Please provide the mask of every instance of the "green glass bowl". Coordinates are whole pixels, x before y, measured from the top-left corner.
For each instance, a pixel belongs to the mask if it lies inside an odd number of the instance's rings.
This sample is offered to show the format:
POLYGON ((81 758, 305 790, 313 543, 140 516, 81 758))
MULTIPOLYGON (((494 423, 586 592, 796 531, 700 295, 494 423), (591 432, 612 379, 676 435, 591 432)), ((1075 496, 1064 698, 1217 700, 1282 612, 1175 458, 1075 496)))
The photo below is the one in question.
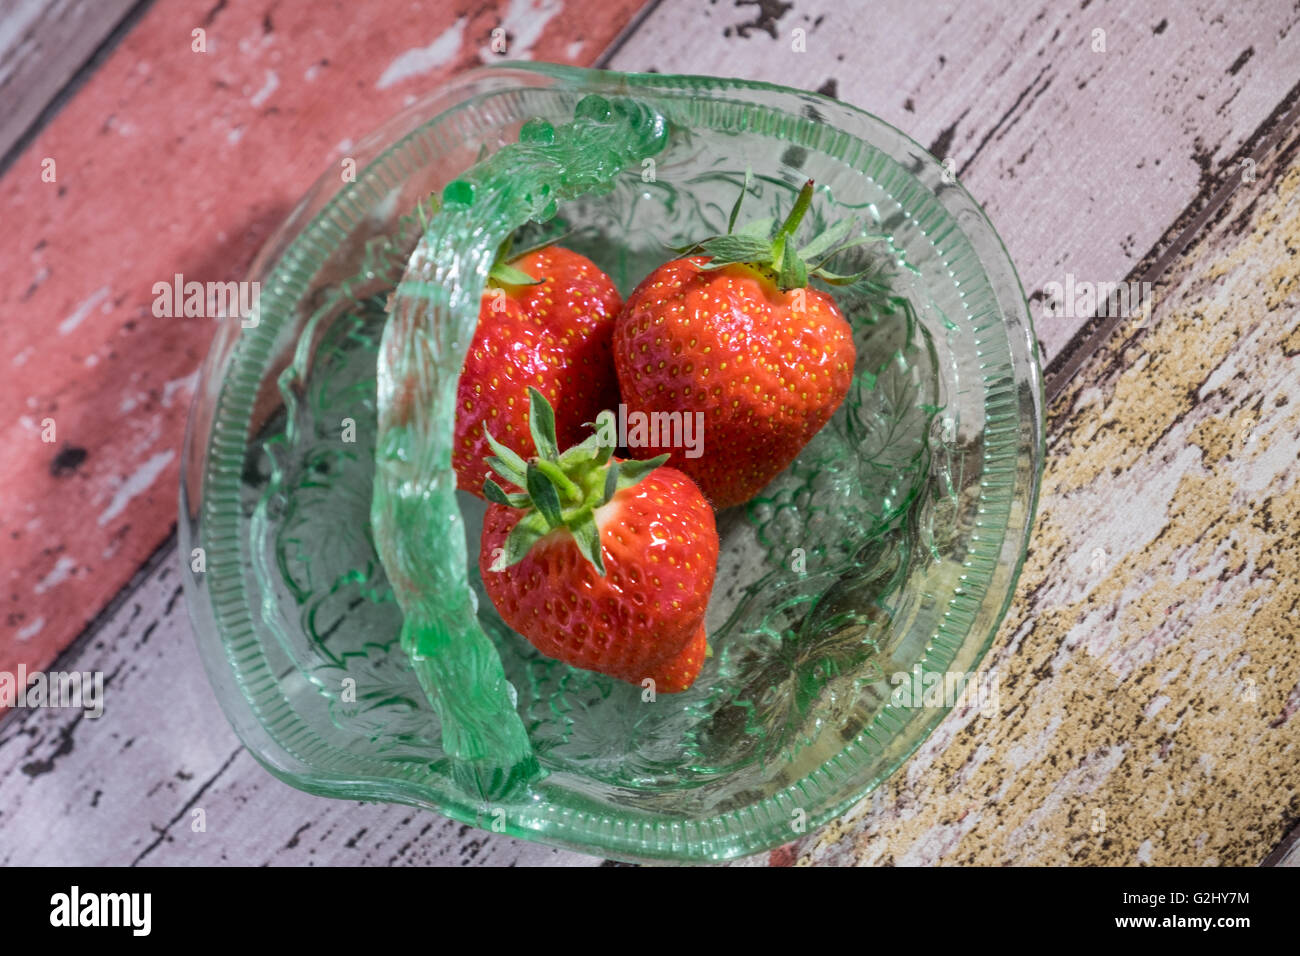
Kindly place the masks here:
MULTIPOLYGON (((269 771, 295 787, 328 797, 409 803, 496 832, 627 860, 719 861, 778 846, 839 815, 894 771, 953 707, 954 680, 974 674, 1009 605, 1032 525, 1043 460, 1043 396, 1032 322, 1014 267, 980 207, 931 155, 878 118, 823 96, 758 83, 523 64, 468 72, 413 106, 357 146, 351 161, 320 179, 263 249, 249 273, 261 293, 251 316, 224 320, 202 372, 184 446, 180 524, 186 588, 202 659, 222 705, 245 746, 269 771), (466 582, 441 598, 470 608, 468 621, 447 621, 449 658, 477 640, 495 684, 453 669, 438 680, 417 672, 400 641, 404 622, 371 520, 382 417, 376 384, 387 312, 404 272, 431 252, 420 203, 518 140, 521 126, 538 117, 561 129, 593 105, 662 122, 663 142, 527 227, 537 238, 556 234, 604 267, 625 295, 678 244, 722 228, 748 168, 755 183, 747 214, 779 214, 808 177, 819 184, 813 219, 855 218, 871 240, 848 255, 867 276, 835 294, 854 327, 859 362, 849 399, 822 432, 755 501, 717 516, 723 547, 707 624, 713 653, 694 689, 662 696, 543 658, 497 617, 474 567, 483 503, 458 492, 439 534, 438 561, 466 582), (477 697, 495 701, 527 759, 493 752, 498 728, 451 716, 477 697)), ((433 376, 444 386, 468 342, 439 327, 453 345, 433 376)), ((476 301, 482 278, 466 277, 455 291, 476 301)), ((990 686, 977 678, 963 701, 976 707, 990 686)))

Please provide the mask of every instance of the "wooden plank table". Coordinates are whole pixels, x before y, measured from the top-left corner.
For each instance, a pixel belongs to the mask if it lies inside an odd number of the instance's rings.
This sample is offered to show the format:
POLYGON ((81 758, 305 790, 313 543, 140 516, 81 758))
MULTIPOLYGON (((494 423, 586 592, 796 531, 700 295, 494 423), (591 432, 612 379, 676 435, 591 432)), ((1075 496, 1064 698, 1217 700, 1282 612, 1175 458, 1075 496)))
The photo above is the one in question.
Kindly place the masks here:
MULTIPOLYGON (((321 800, 275 782, 238 745, 203 678, 181 596, 173 538, 176 450, 196 368, 212 330, 148 316, 151 283, 176 273, 235 279, 267 232, 306 185, 383 115, 454 71, 491 56, 486 38, 504 23, 515 54, 637 70, 734 75, 820 90, 877 113, 947 160, 998 226, 1030 295, 1052 399, 1040 518, 1013 606, 985 663, 1000 688, 997 716, 955 711, 901 771, 842 819, 757 863, 1253 863, 1297 860, 1284 835, 1300 820, 1297 532, 1300 191, 1300 12, 1288 4, 1045 2, 1028 6, 880 3, 865 17, 833 3, 538 0, 460 9, 425 3, 401 32, 389 23, 399 5, 162 1, 131 6, 127 24, 55 112, 45 107, 81 52, 69 51, 55 79, 15 70, 36 128, 7 133, 19 146, 0 179, 0 321, 10 348, 0 393, 12 455, 0 463, 0 568, 8 585, 0 621, 0 670, 52 666, 105 672, 104 719, 34 708, 0 718, 0 863, 599 864, 600 859, 533 846, 400 807, 321 800), (1156 306, 1148 320, 1053 316, 1044 290, 1070 276, 1084 282, 1153 281, 1156 306), (211 53, 190 50, 191 30, 206 29, 211 53), (40 442, 40 423, 55 418, 59 440, 40 442), (40 181, 44 158, 57 159, 58 181, 40 181)), ((34 28, 0 33, 0 65, 31 62, 16 46, 57 35, 34 28)), ((87 5, 23 3, 24 23, 63 23, 87 5)), ((121 11, 99 17, 101 39, 121 23, 121 11)))

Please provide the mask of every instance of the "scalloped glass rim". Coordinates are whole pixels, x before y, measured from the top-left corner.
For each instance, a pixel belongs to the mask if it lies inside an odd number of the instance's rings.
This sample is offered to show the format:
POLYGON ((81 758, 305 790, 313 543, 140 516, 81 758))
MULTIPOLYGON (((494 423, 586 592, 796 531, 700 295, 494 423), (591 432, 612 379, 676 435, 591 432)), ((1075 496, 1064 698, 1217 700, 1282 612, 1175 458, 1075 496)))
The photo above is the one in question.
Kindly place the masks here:
MULTIPOLYGON (((611 95, 691 96, 740 102, 787 114, 779 132, 791 144, 830 153, 853 166, 864 143, 898 168, 873 170, 896 178, 889 195, 926 213, 911 220, 930 242, 956 284, 988 282, 992 307, 977 315, 981 365, 986 418, 977 539, 960 587, 944 597, 947 623, 930 636, 923 660, 927 670, 974 672, 1010 605, 1032 528, 1043 463, 1043 392, 1032 323, 1022 287, 1003 244, 979 206, 958 182, 945 182, 944 168, 909 137, 870 114, 819 95, 756 82, 703 77, 613 73, 544 64, 514 64, 468 72, 394 118, 357 146, 358 169, 387 169, 391 179, 403 176, 401 148, 421 129, 473 96, 518 86, 560 86, 611 95), (948 256, 956 233, 963 237, 975 259, 948 256), (799 115, 814 108, 819 121, 799 115)), ((304 791, 335 798, 384 800, 432 809, 461 822, 485 827, 490 808, 468 804, 446 791, 429 765, 372 760, 337 750, 298 720, 277 682, 269 647, 262 645, 242 579, 247 563, 238 488, 249 427, 268 359, 282 350, 289 322, 264 322, 242 334, 237 323, 223 321, 203 368, 186 434, 181 476, 180 535, 184 582, 204 665, 228 717, 245 746, 273 775, 304 791), (191 548, 206 547, 207 572, 190 570, 191 548)), ((948 707, 913 711, 890 704, 843 752, 794 784, 750 806, 705 819, 619 819, 573 793, 542 783, 531 811, 513 806, 504 831, 513 836, 628 860, 717 860, 740 856, 789 842, 792 811, 804 809, 810 829, 838 816, 872 790, 914 752, 947 714, 948 707), (893 733, 883 746, 871 736, 872 729, 893 733), (877 770, 863 779, 854 773, 872 764, 877 770)), ((263 315, 275 313, 275 302, 291 301, 328 259, 332 246, 364 212, 333 170, 318 181, 260 253, 248 275, 263 280, 263 315)))

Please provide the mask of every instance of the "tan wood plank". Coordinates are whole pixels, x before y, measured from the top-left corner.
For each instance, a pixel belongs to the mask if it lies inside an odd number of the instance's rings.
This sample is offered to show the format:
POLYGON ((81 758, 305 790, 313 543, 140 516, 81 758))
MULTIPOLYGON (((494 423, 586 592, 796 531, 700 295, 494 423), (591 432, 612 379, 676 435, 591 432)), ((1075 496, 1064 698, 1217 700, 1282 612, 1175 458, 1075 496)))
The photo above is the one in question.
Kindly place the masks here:
POLYGON ((1258 865, 1282 841, 1300 806, 1300 657, 1294 644, 1300 621, 1300 408, 1295 389, 1300 351, 1300 129, 1295 129, 1253 190, 1243 190, 1158 287, 1152 324, 1124 329, 1097 354, 1050 408, 1048 458, 1036 532, 1013 605, 985 664, 999 693, 997 714, 953 713, 904 769, 845 817, 799 848, 801 860, 813 863, 1258 865))
MULTIPOLYGON (((1290 8, 1273 3, 1235 12, 1225 4, 1155 5, 1156 15, 1118 4, 1030 6, 1016 14, 934 15, 934 5, 877 4, 869 18, 806 2, 764 21, 760 5, 690 4, 664 0, 614 56, 612 66, 753 76, 814 89, 835 78, 838 96, 883 116, 952 158, 1007 240, 1029 290, 1069 271, 1097 282, 1121 279, 1207 186, 1202 176, 1244 145, 1295 82, 1296 38, 1290 8), (1096 65, 1077 48, 1095 24, 1107 30, 1110 50, 1096 65), (805 60, 777 49, 797 23, 810 30, 805 60)), ((1041 510, 1047 535, 1030 557, 1018 602, 989 661, 999 675, 1005 715, 994 728, 975 714, 954 714, 901 772, 838 825, 798 845, 804 862, 955 862, 1015 852, 1018 859, 1061 862, 1061 852, 1133 862, 1187 848, 1175 838, 1186 835, 1198 861, 1263 858, 1271 833, 1235 830, 1240 805, 1215 800, 1210 788, 1254 779, 1238 764, 1245 732, 1260 732, 1257 712, 1215 744, 1219 725, 1190 703, 1166 772, 1175 785, 1190 786, 1216 825, 1195 833, 1147 834, 1156 786, 1114 787, 1140 760, 1159 753, 1147 735, 1113 745, 1078 737, 1052 701, 1069 701, 1073 720, 1092 706, 1104 733, 1158 705, 1142 735, 1183 706, 1140 665, 1143 655, 1167 652, 1151 601, 1149 538, 1161 536, 1159 501, 1109 510, 1106 502, 1140 490, 1080 471, 1079 428, 1123 433, 1132 423, 1115 411, 1117 382, 1135 390, 1146 380, 1136 368, 1089 366, 1062 400, 1081 405, 1053 419, 1053 451, 1069 461, 1053 467, 1041 510), (1109 691, 1125 704, 1114 709, 1078 694, 1079 675, 1095 681, 1109 674, 1106 641, 1137 668, 1109 691), (1109 837, 1091 834, 1091 812, 1099 805, 1111 808, 1109 837), (1094 547, 1107 549, 1104 580, 1086 578, 1094 547), (1058 662, 1058 645, 1073 632, 1076 642, 1058 662)), ((70 724, 66 714, 36 710, 0 725, 0 862, 87 862, 86 846, 96 846, 101 861, 130 862, 156 842, 140 862, 388 862, 395 846, 411 845, 397 861, 496 861, 597 862, 438 822, 412 811, 319 800, 281 786, 239 751, 209 692, 192 648, 173 572, 162 566, 77 656, 78 667, 100 667, 112 677, 104 721, 70 724), (198 842, 184 816, 201 804, 208 812, 207 842, 198 842)), ((1191 474, 1177 449, 1144 431, 1127 450, 1134 482, 1161 489, 1162 455, 1191 474)), ((1244 386, 1265 392, 1279 371, 1249 349, 1232 353, 1249 382, 1232 379, 1222 402, 1250 401, 1244 386)), ((1253 467, 1272 467, 1274 484, 1290 479, 1276 460, 1289 418, 1259 420, 1253 467)), ((1262 177, 1227 214, 1241 217, 1253 198, 1261 201, 1236 234, 1248 233, 1278 193, 1278 179, 1262 177)), ((1230 575, 1212 620, 1235 636, 1234 606, 1252 583, 1230 575)), ((1259 278, 1247 270, 1211 281, 1233 285, 1243 324, 1257 307, 1243 291, 1259 278)), ((1290 670, 1255 684, 1259 708, 1277 707, 1290 670)), ((1181 314, 1173 286, 1206 281, 1204 275, 1174 280, 1159 295, 1158 321, 1181 314)), ((1241 251, 1219 231, 1215 246, 1197 245, 1184 263, 1241 251)), ((1192 413, 1185 428, 1201 427, 1233 413, 1218 404, 1192 413)), ((1211 641, 1202 631, 1174 632, 1188 654, 1203 654, 1211 641)), ((1046 353, 1054 355, 1073 328, 1041 326, 1046 353)), ((1255 615, 1233 639, 1261 653, 1255 615)), ((1261 800, 1277 800, 1287 792, 1270 778, 1255 787, 1261 800)), ((1162 535, 1188 549, 1187 517, 1162 535)), ((1190 700, 1208 691, 1174 677, 1176 689, 1190 700)), ((1266 251, 1260 247, 1231 259, 1240 270, 1266 251)), ((1215 590, 1190 572, 1186 587, 1215 590)), ((1242 717, 1231 700, 1220 721, 1242 717)))

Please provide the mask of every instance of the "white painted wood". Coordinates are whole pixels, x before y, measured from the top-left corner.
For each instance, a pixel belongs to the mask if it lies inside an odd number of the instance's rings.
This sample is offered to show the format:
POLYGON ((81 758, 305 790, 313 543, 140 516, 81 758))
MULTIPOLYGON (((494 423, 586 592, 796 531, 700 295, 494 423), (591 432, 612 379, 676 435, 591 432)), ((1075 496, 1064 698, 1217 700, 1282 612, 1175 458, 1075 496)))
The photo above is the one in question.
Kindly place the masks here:
MULTIPOLYGON (((1119 282, 1137 265, 1269 115, 1300 79, 1300 9, 1279 0, 1239 5, 1225 0, 1001 3, 810 0, 737 4, 728 1, 664 0, 610 60, 612 69, 731 76, 824 91, 830 83, 837 98, 875 114, 907 133, 942 159, 952 158, 958 178, 984 206, 1018 268, 1027 296, 1072 272, 1080 281, 1119 282), (804 31, 805 52, 795 52, 795 29, 804 31)), ((1082 319, 1044 317, 1036 300, 1032 311, 1047 364, 1083 325, 1082 319)))
POLYGON ((1294 386, 1300 336, 1300 129, 1297 124, 1270 163, 1261 164, 1254 192, 1239 191, 1218 218, 1164 275, 1151 324, 1116 331, 1050 408, 1046 464, 1035 532, 1011 607, 982 666, 996 692, 996 708, 952 713, 901 770, 856 807, 800 846, 799 861, 825 865, 1260 865, 1284 842, 1300 792, 1300 660, 1293 641, 1300 622, 1300 545, 1292 517, 1300 512, 1300 412, 1294 386))
POLYGON ((131 8, 137 0, 4 0, 0 14, 0 157, 4 156, 58 92, 89 58, 131 8))
MULTIPOLYGON (((954 161, 964 183, 986 205, 1030 291, 1069 272, 1092 281, 1120 281, 1206 189, 1217 166, 1245 143, 1296 82, 1300 43, 1296 12, 1279 3, 1050 4, 1025 6, 879 3, 859 11, 823 0, 741 5, 664 0, 611 59, 613 68, 744 76, 815 89, 834 79, 838 97, 874 112, 954 161), (807 30, 807 53, 790 50, 791 30, 807 30), (1106 29, 1106 53, 1090 51, 1093 29, 1106 29)), ((600 861, 472 830, 408 808, 331 801, 299 793, 271 778, 239 746, 212 696, 197 657, 172 560, 158 568, 75 656, 75 667, 103 669, 108 679, 106 714, 97 722, 55 709, 12 713, 0 723, 0 863, 510 864, 591 865, 600 861), (205 810, 206 833, 192 831, 194 809, 205 810)), ((1079 322, 1041 322, 1038 333, 1049 359, 1065 344, 1079 322)), ((958 728, 950 720, 914 763, 918 773, 958 728)), ((19 0, 28 17, 41 3, 19 0)))
POLYGON ((0 726, 0 865, 264 865, 598 865, 600 859, 551 849, 462 826, 432 813, 399 806, 331 800, 299 792, 271 776, 240 746, 213 695, 199 661, 179 581, 178 558, 171 554, 77 656, 76 669, 105 672, 104 712, 97 720, 68 709, 35 709, 11 712, 0 726), (205 832, 195 830, 201 809, 205 832))

